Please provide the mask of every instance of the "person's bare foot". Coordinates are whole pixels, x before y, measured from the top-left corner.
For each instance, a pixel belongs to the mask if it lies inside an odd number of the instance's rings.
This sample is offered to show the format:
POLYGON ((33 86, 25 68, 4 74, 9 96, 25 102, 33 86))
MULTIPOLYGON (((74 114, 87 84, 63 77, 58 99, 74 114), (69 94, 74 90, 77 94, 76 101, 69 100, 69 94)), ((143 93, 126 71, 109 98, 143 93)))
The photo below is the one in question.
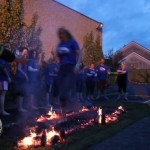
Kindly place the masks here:
POLYGON ((38 110, 38 107, 34 106, 32 106, 31 109, 36 110, 38 110))
POLYGON ((2 115, 9 116, 11 114, 6 112, 7 111, 2 111, 2 115))
POLYGON ((27 110, 22 108, 17 110, 20 112, 24 112, 23 113, 27 112, 27 110))

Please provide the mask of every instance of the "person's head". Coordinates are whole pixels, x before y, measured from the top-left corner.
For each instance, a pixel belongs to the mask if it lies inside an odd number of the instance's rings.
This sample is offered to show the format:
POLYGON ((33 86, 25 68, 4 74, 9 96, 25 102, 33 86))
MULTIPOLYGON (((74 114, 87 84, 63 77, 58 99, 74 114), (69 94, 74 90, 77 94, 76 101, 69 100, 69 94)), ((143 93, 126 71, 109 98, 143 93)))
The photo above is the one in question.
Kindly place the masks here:
POLYGON ((66 29, 62 27, 63 28, 59 28, 57 33, 58 35, 58 39, 59 37, 60 42, 64 42, 69 40, 72 39, 73 39, 73 37, 70 32, 66 29))
POLYGON ((124 70, 126 66, 125 63, 121 63, 121 67, 123 71, 124 70))
POLYGON ((90 67, 92 69, 96 68, 95 67, 94 64, 91 64, 90 67))
POLYGON ((81 70, 82 69, 85 67, 83 63, 81 63, 80 66, 81 70))
POLYGON ((103 59, 104 58, 100 59, 100 64, 103 65, 105 64, 105 60, 103 59))
POLYGON ((21 53, 21 54, 23 58, 27 58, 28 56, 28 49, 26 48, 22 48, 21 53))
POLYGON ((37 59, 37 54, 36 50, 31 50, 33 51, 30 51, 29 55, 30 59, 37 59))
POLYGON ((51 58, 49 58, 48 63, 48 64, 52 64, 53 63, 53 59, 51 58))

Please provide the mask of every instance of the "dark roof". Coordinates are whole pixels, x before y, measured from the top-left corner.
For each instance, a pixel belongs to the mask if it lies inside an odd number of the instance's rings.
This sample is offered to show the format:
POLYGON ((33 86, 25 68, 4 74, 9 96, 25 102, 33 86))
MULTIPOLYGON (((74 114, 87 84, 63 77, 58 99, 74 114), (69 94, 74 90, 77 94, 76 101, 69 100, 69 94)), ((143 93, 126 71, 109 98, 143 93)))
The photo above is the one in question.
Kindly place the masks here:
POLYGON ((150 53, 150 49, 147 48, 143 46, 135 41, 131 41, 131 42, 125 45, 117 51, 121 51, 122 50, 131 44, 134 43, 144 48, 144 49, 149 51, 150 53))
POLYGON ((85 17, 99 24, 99 23, 104 24, 100 22, 89 17, 77 11, 76 10, 69 7, 55 0, 52 0, 57 3, 58 3, 58 4, 63 6, 81 15, 84 17, 85 17))

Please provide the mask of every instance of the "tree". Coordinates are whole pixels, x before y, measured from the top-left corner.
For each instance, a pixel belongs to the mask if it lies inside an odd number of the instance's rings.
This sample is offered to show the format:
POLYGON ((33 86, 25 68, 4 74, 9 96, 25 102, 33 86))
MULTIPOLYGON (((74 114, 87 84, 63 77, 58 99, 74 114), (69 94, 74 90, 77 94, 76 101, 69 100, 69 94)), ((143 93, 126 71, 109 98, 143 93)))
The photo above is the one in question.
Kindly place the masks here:
POLYGON ((108 49, 106 56, 105 54, 105 58, 107 61, 106 62, 108 66, 111 66, 109 67, 113 70, 116 70, 118 68, 119 64, 119 62, 122 58, 122 52, 118 51, 119 52, 114 52, 114 49, 110 49, 109 51, 108 49))
POLYGON ((28 26, 25 24, 23 16, 24 16, 23 1, 24 0, 12 0, 14 1, 8 0, 3 0, 3 2, 0 6, 0 44, 1 44, 7 47, 12 51, 18 48, 19 47, 28 47, 31 51, 31 49, 35 49, 39 52, 41 49, 42 44, 39 38, 41 32, 41 28, 39 27, 37 27, 37 22, 38 16, 36 15, 34 15, 30 25, 28 26))
POLYGON ((95 65, 99 64, 100 59, 103 58, 104 58, 104 57, 102 49, 102 45, 100 43, 100 36, 97 36, 97 37, 94 43, 94 63, 95 65))
POLYGON ((92 32, 88 34, 84 37, 83 42, 83 61, 86 66, 88 66, 93 63, 93 64, 97 65, 99 62, 100 58, 104 58, 103 57, 102 47, 100 43, 100 39, 99 35, 96 39, 97 40, 95 40, 92 32))

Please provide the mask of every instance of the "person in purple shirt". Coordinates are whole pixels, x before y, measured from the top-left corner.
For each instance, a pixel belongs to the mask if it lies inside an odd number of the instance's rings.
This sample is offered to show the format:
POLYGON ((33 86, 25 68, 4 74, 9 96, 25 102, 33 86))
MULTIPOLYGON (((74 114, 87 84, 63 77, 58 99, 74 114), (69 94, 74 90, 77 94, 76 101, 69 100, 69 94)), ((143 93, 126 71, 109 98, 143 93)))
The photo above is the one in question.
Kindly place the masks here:
MULTIPOLYGON (((106 64, 105 66, 105 61, 106 60, 102 59, 101 58, 100 63, 96 68, 96 69, 98 76, 98 87, 100 91, 100 92, 105 99, 109 99, 108 98, 106 95, 105 90, 106 92, 107 83, 107 79, 109 72, 109 68, 106 64)), ((99 92, 98 94, 98 99, 99 97, 99 92)))
POLYGON ((87 78, 86 79, 86 91, 88 92, 86 92, 88 100, 94 100, 94 93, 96 81, 97 74, 94 64, 91 64, 89 69, 87 69, 86 74, 87 78))
POLYGON ((30 101, 30 108, 32 109, 36 109, 34 110, 38 109, 36 105, 37 105, 37 102, 35 98, 36 93, 38 85, 38 77, 37 79, 38 74, 37 59, 37 53, 34 49, 32 52, 31 50, 29 54, 28 69, 28 74, 29 82, 28 86, 30 101))
MULTIPOLYGON (((17 68, 15 76, 15 89, 17 96, 17 98, 19 102, 19 106, 18 110, 21 112, 26 112, 26 109, 23 108, 23 102, 24 98, 28 95, 27 84, 29 80, 28 75, 28 66, 27 64, 23 64, 17 63, 17 68)), ((28 57, 28 49, 26 48, 23 48, 19 51, 21 51, 20 55, 21 54, 20 58, 23 59, 27 59, 28 57)))
POLYGON ((10 115, 10 114, 6 112, 4 106, 6 93, 8 90, 8 85, 10 81, 11 83, 11 77, 10 79, 9 72, 10 70, 9 65, 5 60, 1 59, 0 60, 0 110, 3 116, 4 115, 10 115))
POLYGON ((54 82, 54 78, 57 76, 54 71, 54 67, 55 69, 53 62, 54 61, 50 58, 48 61, 48 64, 46 68, 45 74, 46 88, 46 104, 49 108, 50 106, 51 108, 52 104, 50 104, 50 96, 52 92, 52 87, 54 82))
POLYGON ((118 75, 117 81, 118 85, 118 90, 119 94, 117 100, 120 100, 122 92, 123 92, 124 96, 124 99, 127 100, 128 100, 127 95, 127 91, 128 77, 128 67, 127 69, 124 63, 121 63, 121 65, 118 69, 117 71, 118 75))
POLYGON ((82 56, 81 51, 78 44, 71 34, 67 29, 63 28, 59 28, 58 31, 58 37, 60 42, 59 43, 56 50, 56 54, 59 60, 60 65, 58 74, 59 92, 61 109, 62 117, 62 118, 64 122, 67 118, 66 117, 66 110, 67 112, 66 104, 69 99, 69 95, 70 89, 72 89, 75 78, 75 73, 77 73, 79 69, 79 65, 81 62, 82 56))
POLYGON ((80 64, 80 69, 78 74, 76 76, 76 84, 77 98, 80 102, 81 101, 83 100, 83 88, 85 77, 85 72, 83 63, 80 64))

